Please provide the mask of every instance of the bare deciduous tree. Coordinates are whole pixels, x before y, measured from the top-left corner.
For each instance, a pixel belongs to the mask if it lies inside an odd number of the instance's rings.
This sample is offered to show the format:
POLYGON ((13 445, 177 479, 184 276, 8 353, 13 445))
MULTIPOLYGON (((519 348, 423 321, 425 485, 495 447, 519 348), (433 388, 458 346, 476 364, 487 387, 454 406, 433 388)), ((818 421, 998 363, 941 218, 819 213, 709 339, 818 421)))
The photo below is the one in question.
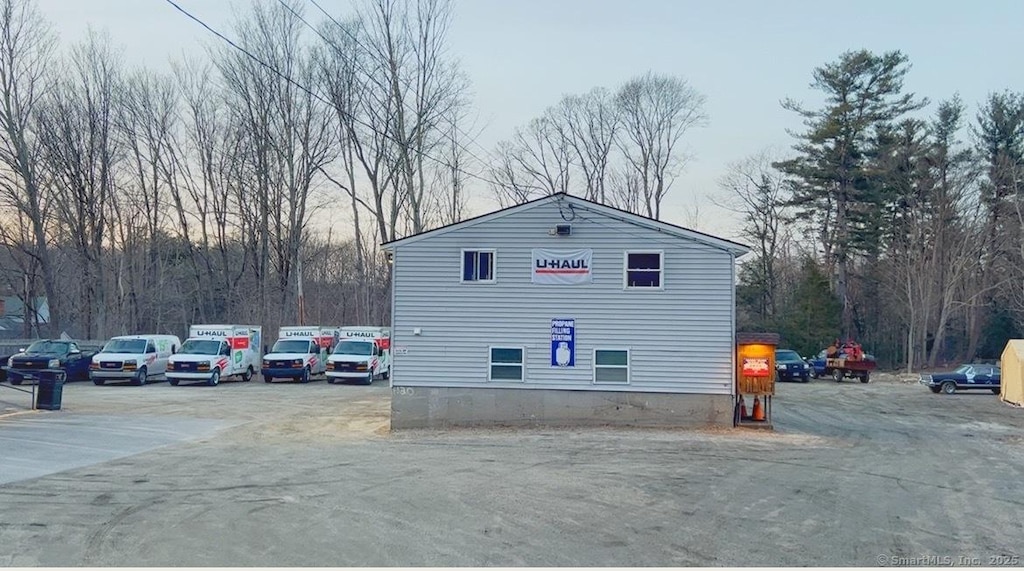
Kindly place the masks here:
POLYGON ((740 215, 742 220, 740 236, 753 244, 757 258, 755 262, 757 269, 753 274, 761 281, 761 291, 760 318, 766 319, 776 315, 779 283, 777 267, 780 255, 780 250, 789 217, 785 203, 788 193, 786 177, 771 165, 779 159, 776 152, 766 150, 729 166, 727 172, 719 181, 719 187, 727 194, 723 200, 713 200, 717 204, 740 215))
POLYGON ((627 82, 615 95, 622 125, 619 146, 629 167, 640 185, 642 213, 657 220, 661 215, 661 203, 686 161, 679 147, 681 139, 690 129, 703 125, 707 119, 704 109, 705 97, 680 78, 647 74, 627 82))
POLYGON ((14 254, 15 250, 37 261, 49 307, 49 321, 54 331, 61 328, 63 317, 57 279, 57 268, 51 252, 48 231, 50 221, 49 194, 40 172, 40 146, 35 115, 47 88, 47 67, 52 61, 53 34, 33 3, 23 0, 0 0, 0 166, 0 190, 3 204, 16 211, 30 227, 28 239, 14 243, 5 236, 4 245, 14 254))
POLYGON ((575 154, 574 162, 579 168, 585 183, 584 198, 601 203, 607 203, 607 188, 616 137, 620 127, 620 116, 613 97, 606 89, 598 87, 580 96, 566 96, 558 106, 556 113, 560 114, 568 130, 568 142, 575 154))
POLYGON ((546 195, 570 191, 573 151, 569 143, 568 129, 561 116, 549 109, 542 117, 532 120, 525 128, 516 130, 511 141, 500 143, 498 147, 498 163, 491 168, 491 175, 496 184, 494 190, 502 206, 520 203, 546 195))
POLYGON ((83 330, 89 338, 107 334, 108 285, 104 269, 106 249, 110 235, 110 214, 115 192, 117 163, 122 159, 122 150, 114 134, 114 114, 122 89, 120 57, 109 45, 109 38, 91 33, 84 42, 74 48, 40 114, 40 133, 48 181, 54 189, 54 206, 61 231, 59 235, 77 255, 80 266, 76 268, 81 278, 81 297, 78 306, 83 330))

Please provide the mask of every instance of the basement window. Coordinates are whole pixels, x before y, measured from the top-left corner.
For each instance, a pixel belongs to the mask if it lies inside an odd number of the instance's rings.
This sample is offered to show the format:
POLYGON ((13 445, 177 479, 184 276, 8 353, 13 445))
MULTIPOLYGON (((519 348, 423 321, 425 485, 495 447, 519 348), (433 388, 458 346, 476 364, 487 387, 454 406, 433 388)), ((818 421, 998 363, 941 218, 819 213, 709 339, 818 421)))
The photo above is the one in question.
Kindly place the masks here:
POLYGON ((495 283, 495 250, 462 250, 462 283, 495 283))
POLYGON ((518 348, 500 347, 489 347, 489 369, 488 380, 493 381, 524 381, 524 349, 520 347, 518 348))
POLYGON ((626 251, 625 255, 624 280, 626 289, 661 289, 663 285, 662 275, 663 271, 663 251, 626 251))
POLYGON ((594 349, 594 383, 621 384, 628 384, 630 376, 629 372, 630 354, 629 349, 594 349))

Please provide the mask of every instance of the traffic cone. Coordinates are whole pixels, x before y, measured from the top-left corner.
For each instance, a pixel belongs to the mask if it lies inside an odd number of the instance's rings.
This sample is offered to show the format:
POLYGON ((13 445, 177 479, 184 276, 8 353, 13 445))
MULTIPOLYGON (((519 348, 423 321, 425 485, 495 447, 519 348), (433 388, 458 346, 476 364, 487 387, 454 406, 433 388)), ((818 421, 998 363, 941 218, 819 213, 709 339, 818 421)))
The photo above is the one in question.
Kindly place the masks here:
POLYGON ((766 420, 764 410, 760 402, 759 397, 755 396, 755 399, 753 405, 753 410, 752 419, 755 421, 762 421, 766 420))
POLYGON ((740 399, 740 418, 745 419, 749 418, 747 409, 745 405, 745 398, 741 396, 740 399))

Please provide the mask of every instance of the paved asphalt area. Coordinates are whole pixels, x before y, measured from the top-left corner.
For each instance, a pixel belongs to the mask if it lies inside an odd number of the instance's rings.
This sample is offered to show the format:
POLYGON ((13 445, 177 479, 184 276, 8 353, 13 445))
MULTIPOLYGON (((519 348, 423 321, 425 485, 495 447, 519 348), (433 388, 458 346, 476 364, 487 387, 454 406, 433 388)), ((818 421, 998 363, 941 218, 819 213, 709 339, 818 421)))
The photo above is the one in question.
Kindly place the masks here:
POLYGON ((388 432, 388 387, 256 382, 205 387, 65 385, 63 410, 15 414, 0 419, 0 566, 711 566, 971 564, 1019 566, 1024 550, 1024 410, 1008 407, 990 393, 936 395, 914 384, 816 381, 781 385, 775 401, 776 431, 724 430, 509 429, 388 432))

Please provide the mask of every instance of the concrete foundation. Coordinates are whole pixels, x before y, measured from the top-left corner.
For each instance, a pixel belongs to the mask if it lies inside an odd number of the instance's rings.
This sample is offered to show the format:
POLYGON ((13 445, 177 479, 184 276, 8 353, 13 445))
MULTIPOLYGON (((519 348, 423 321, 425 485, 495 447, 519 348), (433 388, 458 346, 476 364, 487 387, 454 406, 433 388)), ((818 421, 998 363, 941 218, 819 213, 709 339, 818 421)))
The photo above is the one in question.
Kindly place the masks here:
POLYGON ((731 427, 733 423, 733 396, 722 395, 523 389, 393 387, 391 429, 499 426, 617 426, 701 428, 706 427, 731 427))

